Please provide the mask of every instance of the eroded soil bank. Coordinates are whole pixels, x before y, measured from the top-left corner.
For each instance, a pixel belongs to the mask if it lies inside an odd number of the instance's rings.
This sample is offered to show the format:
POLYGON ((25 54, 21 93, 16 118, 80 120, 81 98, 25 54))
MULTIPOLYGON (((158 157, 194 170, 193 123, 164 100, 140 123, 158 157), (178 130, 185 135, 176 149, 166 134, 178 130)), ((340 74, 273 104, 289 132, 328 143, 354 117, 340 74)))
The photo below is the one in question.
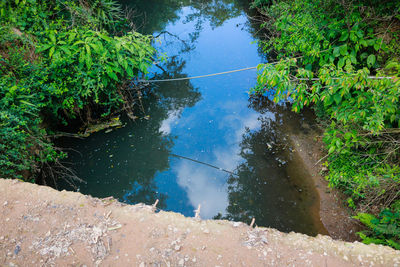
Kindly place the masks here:
POLYGON ((304 166, 319 196, 319 200, 313 208, 313 213, 318 213, 314 216, 320 219, 327 232, 333 238, 348 241, 360 240, 355 233, 361 230, 361 224, 356 220, 352 218, 351 210, 346 207, 345 201, 347 197, 337 189, 329 187, 327 182, 321 173, 325 170, 323 164, 326 153, 323 146, 322 137, 323 131, 316 125, 309 125, 303 122, 302 126, 303 130, 296 133, 293 130, 288 136, 294 147, 297 156, 294 160, 300 161, 297 165, 304 166))
POLYGON ((185 217, 179 214, 161 211, 156 214, 151 206, 139 205, 124 205, 112 199, 98 199, 73 192, 59 192, 50 188, 17 181, 0 180, 0 221, 2 226, 0 230, 0 265, 11 266, 128 266, 304 266, 400 266, 400 252, 387 247, 337 241, 325 236, 310 237, 294 233, 286 234, 270 228, 251 228, 244 224, 225 221, 204 221, 185 217))

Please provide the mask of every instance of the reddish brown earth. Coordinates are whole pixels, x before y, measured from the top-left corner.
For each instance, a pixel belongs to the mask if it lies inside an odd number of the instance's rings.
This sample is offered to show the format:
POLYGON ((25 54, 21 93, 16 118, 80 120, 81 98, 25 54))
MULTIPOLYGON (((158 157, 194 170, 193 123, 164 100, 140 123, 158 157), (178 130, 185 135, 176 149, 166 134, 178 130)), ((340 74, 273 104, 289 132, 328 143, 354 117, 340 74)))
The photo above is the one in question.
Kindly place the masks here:
POLYGON ((336 241, 327 236, 310 237, 305 235, 293 233, 286 234, 270 228, 251 228, 246 224, 224 221, 206 221, 187 218, 179 214, 163 211, 156 213, 151 206, 139 205, 124 205, 112 199, 98 199, 73 192, 60 192, 50 188, 17 181, 5 180, 0 179, 0 266, 189 266, 400 266, 400 252, 382 246, 336 241))

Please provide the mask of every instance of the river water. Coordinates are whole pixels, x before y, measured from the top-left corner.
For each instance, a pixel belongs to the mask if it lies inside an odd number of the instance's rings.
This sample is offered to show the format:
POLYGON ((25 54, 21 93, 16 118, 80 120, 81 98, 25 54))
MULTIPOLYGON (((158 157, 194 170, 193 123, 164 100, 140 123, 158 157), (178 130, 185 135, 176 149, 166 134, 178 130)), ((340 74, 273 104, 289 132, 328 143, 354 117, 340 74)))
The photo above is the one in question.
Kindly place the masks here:
MULTIPOLYGON (((249 223, 254 216, 257 225, 273 227, 283 231, 294 231, 314 235, 321 231, 318 215, 313 208, 318 201, 318 196, 312 185, 308 174, 303 168, 288 139, 288 134, 304 130, 303 125, 312 123, 305 114, 293 114, 286 104, 273 104, 268 96, 253 98, 247 93, 256 83, 256 70, 251 70, 230 74, 186 81, 152 83, 145 91, 134 122, 124 119, 125 127, 108 132, 98 132, 83 140, 75 139, 59 140, 63 148, 70 148, 68 160, 76 172, 87 183, 77 183, 78 191, 97 197, 114 196, 123 202, 152 204, 159 198, 158 208, 178 212, 192 217, 196 208, 201 203, 201 218, 222 218, 249 223)), ((167 61, 153 67, 148 78, 161 79, 195 76, 254 66, 266 60, 254 42, 258 27, 249 21, 248 1, 228 0, 196 1, 152 0, 132 1, 126 0, 123 4, 135 9, 138 31, 159 37, 154 45, 168 56, 167 61)), ((72 189, 66 185, 61 185, 61 189, 72 189)))

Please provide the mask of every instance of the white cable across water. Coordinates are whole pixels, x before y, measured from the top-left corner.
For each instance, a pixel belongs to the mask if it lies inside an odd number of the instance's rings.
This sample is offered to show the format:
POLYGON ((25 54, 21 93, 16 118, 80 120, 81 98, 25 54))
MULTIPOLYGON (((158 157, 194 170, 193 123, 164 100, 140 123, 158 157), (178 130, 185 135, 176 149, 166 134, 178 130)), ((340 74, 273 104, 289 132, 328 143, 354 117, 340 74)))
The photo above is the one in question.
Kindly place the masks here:
POLYGON ((138 82, 144 82, 148 83, 157 82, 162 82, 177 81, 188 80, 201 78, 215 76, 227 74, 244 71, 248 70, 257 69, 257 66, 253 67, 250 67, 234 70, 216 73, 204 75, 189 77, 176 78, 159 80, 138 80, 138 82))
MULTIPOLYGON (((239 69, 227 71, 216 73, 197 76, 188 77, 176 78, 166 79, 150 80, 146 80, 140 79, 142 80, 137 80, 137 82, 146 83, 165 82, 176 81, 188 80, 202 78, 215 76, 227 74, 244 71, 250 70, 259 68, 257 67, 259 66, 253 66, 255 67, 250 67, 239 69)), ((318 78, 297 78, 297 77, 292 81, 316 81, 321 80, 318 78)), ((386 76, 386 77, 369 76, 366 78, 371 79, 380 79, 378 80, 387 79, 393 79, 397 77, 386 76)), ((274 62, 270 63, 266 63, 272 66, 280 62, 274 62)), ((333 77, 334 80, 339 79, 341 79, 338 77, 333 77)))

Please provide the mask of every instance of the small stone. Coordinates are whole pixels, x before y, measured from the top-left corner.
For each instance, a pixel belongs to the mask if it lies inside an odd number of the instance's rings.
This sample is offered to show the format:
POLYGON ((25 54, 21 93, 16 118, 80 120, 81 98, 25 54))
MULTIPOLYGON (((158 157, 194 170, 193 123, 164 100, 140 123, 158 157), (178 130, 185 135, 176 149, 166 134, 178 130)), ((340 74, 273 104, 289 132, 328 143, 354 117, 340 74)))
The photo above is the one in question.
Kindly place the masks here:
POLYGON ((201 249, 201 250, 205 250, 206 248, 206 246, 202 246, 201 249))
POLYGON ((208 234, 211 232, 207 229, 206 229, 202 231, 204 232, 202 233, 208 234))
POLYGON ((194 264, 197 260, 195 256, 192 260, 193 263, 194 261, 194 264))
POLYGON ((140 267, 145 267, 145 263, 143 262, 141 262, 139 266, 140 267))
POLYGON ((184 259, 180 259, 178 263, 181 267, 182 266, 184 265, 184 259))
POLYGON ((218 255, 217 257, 217 261, 218 260, 222 259, 222 255, 218 255))
POLYGON ((8 203, 8 201, 5 201, 3 204, 3 206, 6 206, 8 203))
POLYGON ((149 249, 150 252, 154 252, 155 248, 153 247, 149 249))
POLYGON ((348 257, 346 255, 342 258, 347 261, 348 261, 348 257))
POLYGON ((179 245, 177 245, 174 247, 175 251, 180 251, 181 250, 181 246, 179 245))
POLYGON ((10 219, 11 218, 6 218, 5 222, 6 221, 7 223, 10 219))

